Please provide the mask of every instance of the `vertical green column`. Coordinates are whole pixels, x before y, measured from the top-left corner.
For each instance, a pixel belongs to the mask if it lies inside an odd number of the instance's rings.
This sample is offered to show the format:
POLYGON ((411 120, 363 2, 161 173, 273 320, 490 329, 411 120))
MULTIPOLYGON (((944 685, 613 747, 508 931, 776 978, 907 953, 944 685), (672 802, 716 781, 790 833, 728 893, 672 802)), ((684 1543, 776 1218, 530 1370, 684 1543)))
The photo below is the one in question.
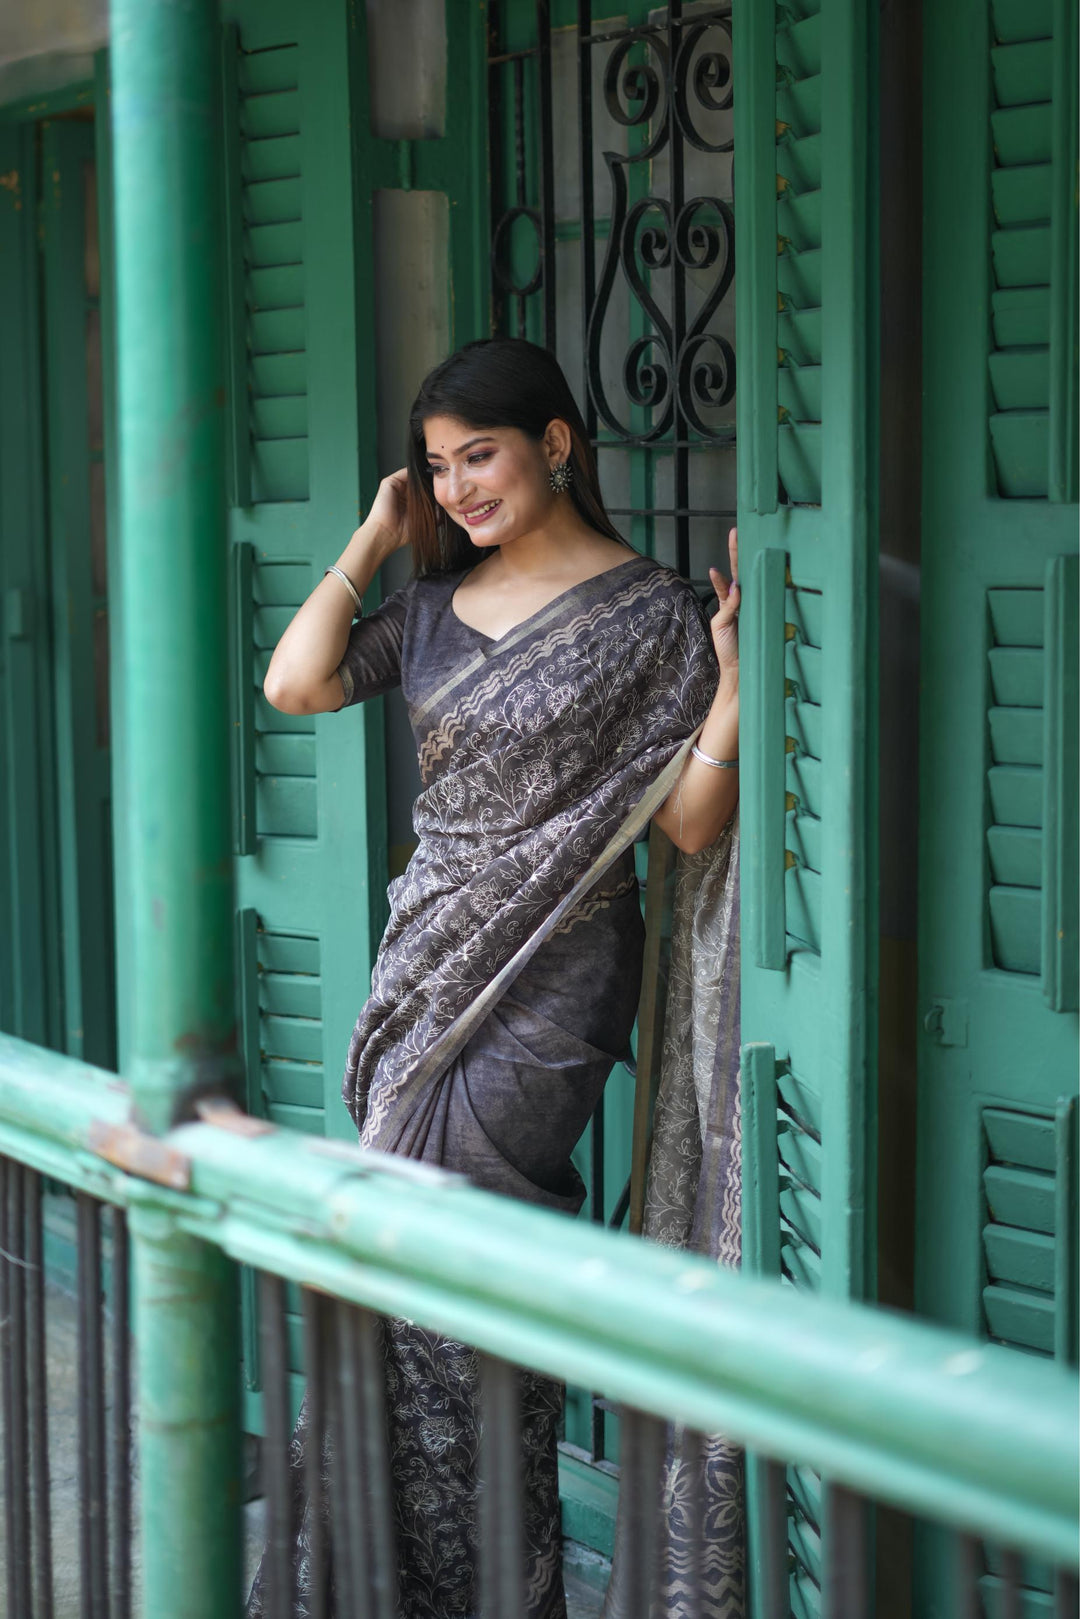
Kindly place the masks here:
MULTIPOLYGON (((140 1122, 159 1132, 190 1110, 191 1097, 229 1078, 233 1057, 231 874, 229 850, 220 252, 218 22, 214 0, 112 0, 111 29, 117 324, 122 714, 126 742, 123 823, 128 827, 132 941, 128 1073, 140 1122)), ((235 1277, 220 1253, 183 1235, 148 1185, 148 1203, 133 1211, 136 1333, 139 1353, 139 1483, 145 1614, 157 1619, 232 1619, 240 1603, 239 1374, 235 1277)))
POLYGON ((132 902, 131 1079, 141 1119, 153 1129, 166 1128, 191 1092, 217 1084, 233 1038, 231 967, 231 871, 228 834, 227 708, 221 247, 217 12, 210 0, 112 0, 111 22, 121 554, 123 713, 129 762, 126 785, 132 902))

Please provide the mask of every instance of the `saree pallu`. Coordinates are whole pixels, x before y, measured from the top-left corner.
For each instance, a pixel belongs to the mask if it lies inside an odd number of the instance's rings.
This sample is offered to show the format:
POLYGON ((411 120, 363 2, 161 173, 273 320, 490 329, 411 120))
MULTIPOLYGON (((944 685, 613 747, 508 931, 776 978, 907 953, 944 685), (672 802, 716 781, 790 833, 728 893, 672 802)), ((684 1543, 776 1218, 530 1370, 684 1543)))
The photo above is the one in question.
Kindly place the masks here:
MULTIPOLYGON (((340 670, 346 705, 401 684, 416 742, 423 788, 413 810, 417 852, 389 891, 391 915, 348 1053, 342 1092, 363 1144, 458 1170, 482 1187, 573 1215, 585 1191, 569 1159, 615 1061, 627 1055, 640 982, 642 930, 631 843, 670 784, 710 705, 718 677, 707 624, 694 592, 668 569, 632 554, 626 562, 571 589, 497 641, 463 624, 451 603, 463 573, 415 580, 354 627, 340 670)), ((466 1619, 475 1612, 477 1407, 475 1353, 407 1322, 391 1322, 384 1333, 401 1619, 466 1619)), ((521 1376, 527 1619, 563 1619, 556 1442, 562 1399, 560 1387, 528 1371, 521 1376)), ((301 1466, 306 1439, 303 1414, 293 1441, 295 1561, 303 1603, 307 1512, 301 1466)), ((261 1581, 257 1578, 248 1612, 262 1613, 261 1581)))

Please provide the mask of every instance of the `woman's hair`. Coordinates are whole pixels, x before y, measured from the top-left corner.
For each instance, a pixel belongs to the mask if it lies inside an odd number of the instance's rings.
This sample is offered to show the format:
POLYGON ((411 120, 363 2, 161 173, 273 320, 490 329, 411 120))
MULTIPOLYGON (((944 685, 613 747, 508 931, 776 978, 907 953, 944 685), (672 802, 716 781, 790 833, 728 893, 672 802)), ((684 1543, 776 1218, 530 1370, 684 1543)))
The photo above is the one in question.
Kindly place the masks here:
POLYGON ((600 490, 595 457, 583 421, 558 362, 549 351, 522 339, 495 338, 470 342, 432 370, 424 380, 410 412, 407 470, 406 522, 417 576, 464 568, 481 559, 485 549, 473 546, 463 529, 447 517, 435 500, 426 455, 424 422, 434 416, 449 416, 475 429, 516 428, 538 442, 553 419, 565 420, 571 432, 571 497, 584 522, 602 534, 623 543, 606 512, 600 490))

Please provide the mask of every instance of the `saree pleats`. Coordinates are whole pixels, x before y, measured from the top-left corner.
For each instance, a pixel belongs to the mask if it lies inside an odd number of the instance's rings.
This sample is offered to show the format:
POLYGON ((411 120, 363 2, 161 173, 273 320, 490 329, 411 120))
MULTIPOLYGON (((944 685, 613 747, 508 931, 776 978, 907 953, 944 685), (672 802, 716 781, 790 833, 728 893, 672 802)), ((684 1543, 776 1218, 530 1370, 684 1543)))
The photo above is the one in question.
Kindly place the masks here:
MULTIPOLYGON (((676 1248, 693 1250, 731 1267, 739 1265, 741 1237, 741 1125, 739 1079, 739 832, 737 815, 718 841, 699 855, 679 857, 673 906, 671 959, 660 1082, 656 1103, 643 1232, 646 1238, 676 1248)), ((649 1619, 743 1619, 745 1592, 745 1513, 742 1454, 721 1436, 698 1436, 669 1426, 662 1475, 660 1576, 649 1619)), ((628 1610, 627 1505, 620 1499, 613 1570, 603 1619, 621 1619, 628 1610)))

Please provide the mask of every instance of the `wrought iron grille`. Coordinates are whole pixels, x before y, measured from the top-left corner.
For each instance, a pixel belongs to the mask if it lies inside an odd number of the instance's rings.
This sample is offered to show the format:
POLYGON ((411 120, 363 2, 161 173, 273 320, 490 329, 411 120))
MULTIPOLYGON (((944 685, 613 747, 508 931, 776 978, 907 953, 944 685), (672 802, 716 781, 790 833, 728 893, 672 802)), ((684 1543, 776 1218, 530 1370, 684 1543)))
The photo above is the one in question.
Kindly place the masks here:
POLYGON ((45 1275, 46 1243, 44 1182, 40 1174, 14 1160, 0 1157, 0 1410, 3 1432, 3 1585, 11 1619, 49 1619, 72 1611, 77 1579, 78 1612, 92 1619, 128 1619, 133 1605, 131 1354, 127 1221, 122 1209, 108 1206, 83 1191, 74 1194, 75 1300, 75 1432, 66 1432, 62 1341, 52 1339, 60 1317, 50 1323, 45 1275), (76 1500, 69 1502, 66 1479, 73 1465, 77 1482, 76 1500))
POLYGON ((658 8, 625 0, 619 11, 583 0, 565 19, 545 0, 491 0, 489 52, 493 329, 540 342, 557 353, 579 398, 598 460, 609 509, 637 548, 673 565, 687 578, 705 578, 709 562, 724 564, 726 527, 734 518, 734 409, 731 4, 674 4, 658 8))
MULTIPOLYGON (((306 1288, 301 1291, 308 1419, 303 1454, 290 1442, 294 1394, 290 1368, 286 1290, 281 1278, 261 1271, 259 1279, 266 1421, 262 1460, 267 1504, 267 1531, 261 1595, 266 1619, 286 1619, 300 1607, 314 1616, 362 1613, 374 1619, 392 1619, 400 1611, 392 1478, 382 1348, 383 1318, 368 1309, 306 1288), (301 1495, 307 1499, 303 1556, 296 1547, 301 1495), (303 1466, 302 1489, 292 1472, 303 1466)), ((789 1471, 783 1461, 756 1458, 763 1507, 753 1565, 758 1585, 754 1609, 769 1619, 814 1612, 840 1619, 869 1619, 874 1607, 868 1549, 870 1504, 865 1496, 801 1471, 807 1503, 796 1551, 789 1541, 789 1471)), ((717 1530, 696 1487, 674 1503, 664 1495, 666 1429, 656 1416, 624 1408, 622 1490, 626 1512, 619 1611, 630 1619, 656 1614, 664 1587, 663 1514, 677 1511, 683 1539, 679 1565, 680 1612, 697 1612, 709 1581, 710 1545, 717 1530)), ((478 1352, 481 1433, 477 1469, 477 1609, 482 1619, 507 1619, 527 1611, 518 1368, 497 1357, 478 1352)), ((991 1613, 1043 1612, 1067 1619, 1076 1613, 1077 1582, 1071 1569, 1035 1568, 1013 1551, 996 1551, 969 1534, 947 1533, 952 1568, 949 1612, 972 1619, 991 1613)), ((705 1436, 688 1433, 687 1441, 701 1446, 705 1436)))

